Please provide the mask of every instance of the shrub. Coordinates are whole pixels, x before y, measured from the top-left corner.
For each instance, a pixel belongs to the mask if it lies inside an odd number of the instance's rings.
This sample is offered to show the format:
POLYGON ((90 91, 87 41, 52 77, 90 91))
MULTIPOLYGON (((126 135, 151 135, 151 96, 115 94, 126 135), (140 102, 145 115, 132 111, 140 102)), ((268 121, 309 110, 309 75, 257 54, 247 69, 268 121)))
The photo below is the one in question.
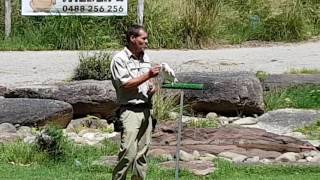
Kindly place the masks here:
POLYGON ((274 13, 265 19, 264 23, 264 27, 265 31, 261 35, 261 39, 269 41, 295 41, 304 39, 306 37, 305 28, 306 30, 305 23, 305 18, 303 10, 303 5, 301 0, 295 1, 287 1, 286 3, 280 4, 279 9, 280 13, 274 13))
POLYGON ((46 127, 37 135, 36 141, 36 145, 39 150, 39 151, 47 153, 50 159, 57 160, 62 160, 65 152, 64 153, 64 148, 65 148, 68 142, 66 137, 63 134, 63 133, 62 129, 58 129, 58 128, 51 125, 50 125, 46 127))
POLYGON ((199 0, 188 0, 187 6, 184 6, 185 10, 184 14, 182 18, 182 36, 184 40, 187 47, 201 47, 206 44, 209 39, 212 39, 213 35, 213 30, 216 24, 216 19, 218 15, 221 5, 221 0, 205 0, 207 1, 199 0))
POLYGON ((110 64, 112 59, 111 58, 111 54, 107 52, 101 52, 97 53, 93 53, 95 54, 93 56, 81 54, 80 57, 80 63, 78 67, 76 68, 75 73, 73 79, 76 80, 94 79, 97 80, 106 80, 111 79, 111 75, 110 64))
POLYGON ((269 75, 267 72, 263 71, 257 71, 256 74, 256 76, 260 81, 261 82, 265 81, 268 77, 269 75))
POLYGON ((171 96, 165 97, 161 89, 159 89, 155 94, 153 98, 153 114, 154 118, 160 121, 164 121, 169 120, 169 113, 173 111, 177 111, 178 110, 177 101, 177 96, 171 96))
MULTIPOLYGON (((160 0, 145 0, 145 18, 144 23, 149 34, 150 48, 193 48, 210 47, 217 43, 241 43, 248 40, 281 41, 296 41, 319 35, 320 33, 320 5, 319 0, 241 0, 178 0, 174 1, 160 0)), ((0 31, 0 49, 11 50, 23 50, 27 49, 31 50, 54 49, 94 49, 119 48, 124 38, 123 34, 129 25, 136 24, 136 10, 137 0, 131 0, 128 5, 128 16, 120 17, 103 17, 69 16, 65 17, 57 16, 39 17, 21 16, 21 1, 16 0, 12 2, 13 6, 12 21, 12 35, 10 39, 6 40, 2 40, 4 36, 3 31, 0 31)), ((0 18, 0 28, 4 30, 4 18, 0 18)), ((4 13, 4 3, 0 3, 0 12, 4 13)))
POLYGON ((309 85, 307 86, 298 86, 275 90, 265 93, 264 97, 264 101, 266 106, 266 110, 273 110, 283 108, 300 108, 305 109, 305 108, 309 109, 311 108, 316 109, 320 109, 320 86, 314 85, 309 85))

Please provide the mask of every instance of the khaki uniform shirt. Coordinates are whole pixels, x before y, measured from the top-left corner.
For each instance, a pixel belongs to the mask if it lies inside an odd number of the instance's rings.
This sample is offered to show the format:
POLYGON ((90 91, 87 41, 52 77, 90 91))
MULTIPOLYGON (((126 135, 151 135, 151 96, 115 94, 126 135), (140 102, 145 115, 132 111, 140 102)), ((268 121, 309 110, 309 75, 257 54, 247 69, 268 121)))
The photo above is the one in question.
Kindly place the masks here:
POLYGON ((137 88, 130 91, 126 90, 125 92, 122 87, 122 86, 130 80, 143 74, 148 72, 151 67, 151 63, 148 56, 144 54, 142 59, 138 60, 134 59, 132 53, 126 48, 115 55, 112 60, 111 64, 112 82, 114 87, 116 91, 118 103, 123 104, 134 104, 149 103, 150 99, 148 95, 149 86, 149 82, 147 81, 142 84, 137 88))

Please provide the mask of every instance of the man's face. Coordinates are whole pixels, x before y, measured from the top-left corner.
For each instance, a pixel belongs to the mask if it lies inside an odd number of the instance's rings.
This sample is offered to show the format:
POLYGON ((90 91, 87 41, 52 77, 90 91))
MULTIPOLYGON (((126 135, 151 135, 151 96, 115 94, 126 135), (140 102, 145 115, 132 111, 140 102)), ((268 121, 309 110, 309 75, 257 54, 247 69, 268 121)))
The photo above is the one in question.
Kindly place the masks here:
POLYGON ((145 52, 143 51, 147 48, 148 44, 148 35, 144 30, 140 30, 139 32, 139 36, 135 37, 131 37, 131 41, 133 45, 133 48, 138 52, 145 52))

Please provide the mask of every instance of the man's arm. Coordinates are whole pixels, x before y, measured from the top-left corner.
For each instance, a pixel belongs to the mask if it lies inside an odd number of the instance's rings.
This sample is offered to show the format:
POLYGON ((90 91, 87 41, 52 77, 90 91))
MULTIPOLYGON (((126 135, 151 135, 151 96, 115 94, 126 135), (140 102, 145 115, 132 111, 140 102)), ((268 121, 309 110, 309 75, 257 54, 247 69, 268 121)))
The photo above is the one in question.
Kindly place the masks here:
POLYGON ((145 82, 151 78, 152 78, 158 75, 160 71, 160 65, 157 65, 153 67, 149 70, 149 72, 135 78, 131 79, 121 86, 125 90, 130 90, 136 88, 140 85, 145 82))

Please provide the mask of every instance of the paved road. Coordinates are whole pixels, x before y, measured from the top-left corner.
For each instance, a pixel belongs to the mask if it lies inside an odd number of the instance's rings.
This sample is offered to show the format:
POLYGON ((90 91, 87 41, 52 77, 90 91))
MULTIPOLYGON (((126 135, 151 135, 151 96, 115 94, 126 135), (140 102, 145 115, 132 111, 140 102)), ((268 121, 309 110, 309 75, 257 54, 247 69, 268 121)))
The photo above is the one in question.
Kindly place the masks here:
MULTIPOLYGON (((293 68, 315 68, 320 69, 320 39, 319 41, 295 44, 278 45, 270 47, 240 48, 229 48, 213 50, 148 50, 149 55, 155 63, 166 62, 173 66, 175 70, 179 72, 186 71, 207 71, 211 72, 216 71, 251 71, 255 72, 260 70, 270 73, 282 73, 288 71, 293 68)), ((63 81, 69 79, 72 75, 73 71, 79 62, 79 57, 80 51, 22 51, 18 52, 6 51, 0 53, 0 85, 9 87, 16 86, 23 86, 39 84, 48 84, 63 81)))

